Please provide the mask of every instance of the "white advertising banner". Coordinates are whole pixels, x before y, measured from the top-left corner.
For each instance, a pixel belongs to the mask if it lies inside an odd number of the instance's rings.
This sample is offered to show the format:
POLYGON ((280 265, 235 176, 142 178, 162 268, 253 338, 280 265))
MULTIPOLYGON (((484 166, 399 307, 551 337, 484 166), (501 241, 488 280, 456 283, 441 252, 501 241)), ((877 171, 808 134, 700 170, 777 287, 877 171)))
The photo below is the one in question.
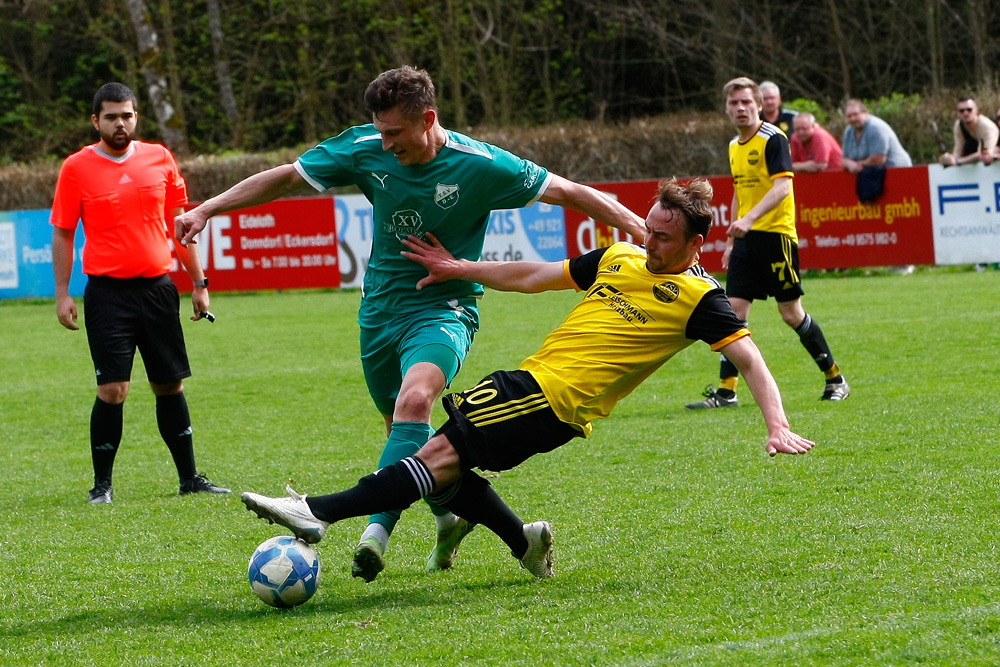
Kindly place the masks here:
POLYGON ((15 225, 9 222, 0 222, 0 289, 7 289, 16 290, 19 286, 19 276, 17 256, 15 225))
POLYGON ((929 165, 928 170, 934 243, 935 265, 996 262, 1000 259, 1000 162, 985 166, 979 163, 945 168, 939 165, 929 165))

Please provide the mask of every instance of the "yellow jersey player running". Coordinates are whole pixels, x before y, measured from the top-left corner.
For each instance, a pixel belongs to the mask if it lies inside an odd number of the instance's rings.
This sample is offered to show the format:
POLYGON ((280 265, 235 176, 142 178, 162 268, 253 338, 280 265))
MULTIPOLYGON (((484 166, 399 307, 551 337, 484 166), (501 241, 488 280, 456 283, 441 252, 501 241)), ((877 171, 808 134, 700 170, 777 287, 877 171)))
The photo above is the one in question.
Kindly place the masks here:
POLYGON ((591 422, 607 416, 620 400, 680 351, 699 339, 727 355, 744 375, 767 426, 766 450, 770 455, 806 453, 815 444, 790 430, 779 391, 744 322, 735 315, 720 285, 696 263, 712 221, 712 187, 702 179, 683 186, 672 180, 661 182, 656 202, 645 219, 645 247, 622 242, 563 262, 479 262, 455 258, 430 234, 429 243, 412 236, 403 255, 427 267, 429 275, 418 283, 417 288, 447 280, 470 280, 495 289, 528 293, 562 289, 584 290, 584 296, 563 323, 546 338, 540 350, 523 362, 518 370, 494 372, 471 389, 443 399, 449 419, 417 453, 365 477, 348 491, 310 498, 288 489, 289 497, 275 498, 244 492, 243 503, 260 517, 282 525, 307 542, 320 542, 331 523, 431 498, 469 522, 484 525, 498 535, 525 569, 540 579, 552 576, 552 528, 547 521, 524 523, 473 468, 498 471, 511 469, 535 454, 548 452, 591 431, 591 422))
MULTIPOLYGON (((730 165, 734 183, 734 196, 731 209, 739 216, 729 227, 727 245, 721 265, 727 270, 726 291, 738 318, 747 321, 753 300, 774 297, 783 321, 793 328, 825 377, 825 386, 821 400, 841 401, 849 396, 850 388, 834 359, 821 328, 802 307, 801 297, 804 293, 800 282, 790 148, 787 138, 779 128, 761 119, 762 93, 757 84, 749 78, 741 77, 727 82, 723 91, 728 115, 739 133, 729 144, 730 165)), ((738 369, 724 353, 721 359, 719 390, 709 385, 704 394, 706 400, 686 405, 687 409, 698 409, 737 406, 738 369)))

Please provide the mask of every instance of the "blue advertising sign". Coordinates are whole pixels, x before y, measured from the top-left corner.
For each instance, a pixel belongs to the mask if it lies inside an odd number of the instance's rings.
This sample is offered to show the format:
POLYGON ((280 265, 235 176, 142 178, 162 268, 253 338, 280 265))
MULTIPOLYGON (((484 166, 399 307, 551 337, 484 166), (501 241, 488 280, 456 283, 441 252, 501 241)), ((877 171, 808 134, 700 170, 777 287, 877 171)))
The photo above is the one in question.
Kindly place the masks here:
MULTIPOLYGON (((52 298, 55 294, 55 283, 52 259, 52 228, 49 223, 50 209, 0 212, 0 299, 33 298, 52 298)), ((81 296, 86 283, 80 260, 85 238, 79 226, 74 241, 74 265, 70 283, 70 295, 81 296)))

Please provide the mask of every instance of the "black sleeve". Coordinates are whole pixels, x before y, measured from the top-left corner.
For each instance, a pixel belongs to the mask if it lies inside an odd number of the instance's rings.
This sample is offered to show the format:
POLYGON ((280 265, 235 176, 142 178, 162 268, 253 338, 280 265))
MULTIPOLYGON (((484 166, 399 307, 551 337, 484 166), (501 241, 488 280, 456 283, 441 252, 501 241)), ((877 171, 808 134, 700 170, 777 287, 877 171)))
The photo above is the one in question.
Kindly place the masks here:
POLYGON ((713 345, 747 327, 747 323, 739 319, 734 312, 730 302, 722 289, 715 289, 705 294, 690 316, 685 333, 688 339, 705 341, 708 345, 713 345))
POLYGON ((782 134, 775 134, 768 139, 765 146, 765 155, 768 172, 771 175, 792 171, 792 163, 789 142, 782 134))
POLYGON ((580 290, 586 290, 593 285, 596 280, 600 262, 609 247, 604 247, 589 252, 583 255, 573 258, 569 260, 569 272, 571 277, 580 290))

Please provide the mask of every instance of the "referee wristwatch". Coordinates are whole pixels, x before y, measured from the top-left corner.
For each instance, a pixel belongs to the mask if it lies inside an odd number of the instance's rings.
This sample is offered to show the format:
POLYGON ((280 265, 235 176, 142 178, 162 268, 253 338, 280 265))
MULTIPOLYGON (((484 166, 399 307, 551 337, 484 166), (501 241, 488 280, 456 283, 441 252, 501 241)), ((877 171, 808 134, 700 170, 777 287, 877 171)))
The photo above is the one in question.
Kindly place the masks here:
POLYGON ((202 278, 204 279, 193 281, 193 287, 202 287, 207 288, 209 284, 209 281, 207 277, 202 278))

